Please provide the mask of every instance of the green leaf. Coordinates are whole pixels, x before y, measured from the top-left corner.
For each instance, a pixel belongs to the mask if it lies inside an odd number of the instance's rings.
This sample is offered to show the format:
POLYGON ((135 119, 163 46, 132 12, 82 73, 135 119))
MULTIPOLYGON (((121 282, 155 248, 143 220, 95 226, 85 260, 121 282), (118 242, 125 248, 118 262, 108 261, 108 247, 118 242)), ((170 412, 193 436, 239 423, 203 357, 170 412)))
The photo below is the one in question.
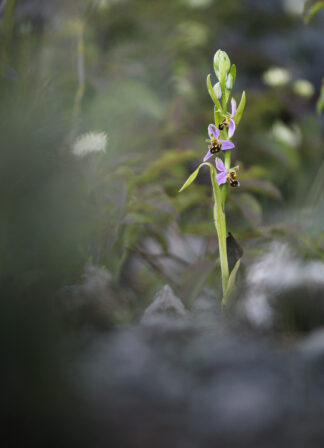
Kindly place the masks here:
POLYGON ((187 234, 189 234, 196 235, 200 237, 205 236, 212 237, 210 236, 215 236, 215 228, 213 222, 210 220, 206 221, 202 221, 195 223, 188 223, 183 227, 183 231, 187 234))
POLYGON ((205 206, 208 202, 207 196, 208 186, 195 184, 185 195, 178 195, 173 198, 173 202, 177 211, 181 213, 193 207, 205 206))
POLYGON ((246 178, 246 179, 242 184, 243 189, 246 190, 246 189, 252 192, 256 193, 276 199, 280 200, 282 197, 279 189, 268 180, 262 179, 250 178, 246 178))
POLYGON ((233 269, 230 274, 227 286, 221 302, 224 307, 227 303, 229 298, 233 291, 235 286, 235 282, 238 270, 240 266, 240 260, 241 262, 240 258, 236 263, 233 269))
POLYGON ((197 157, 197 153, 194 151, 189 149, 182 151, 176 150, 172 150, 164 151, 160 157, 149 164, 145 169, 144 173, 134 179, 134 183, 139 184, 146 183, 150 183, 158 177, 164 170, 168 170, 172 167, 194 159, 197 157))
POLYGON ((305 22, 308 23, 313 16, 321 9, 324 8, 324 1, 312 0, 308 0, 305 2, 303 14, 305 22))
POLYGON ((152 223, 154 220, 155 219, 151 216, 146 215, 142 213, 134 212, 130 212, 132 213, 128 213, 125 218, 125 222, 128 224, 143 224, 152 223))
POLYGON ((242 94, 241 100, 234 116, 234 120, 236 125, 238 125, 241 119, 242 115, 243 114, 246 102, 246 95, 244 90, 242 94))
POLYGON ((196 178, 198 174, 201 167, 205 165, 214 168, 207 162, 202 162, 198 167, 189 177, 183 185, 179 191, 180 192, 181 192, 186 188, 191 185, 191 184, 196 178))
POLYGON ((240 174, 240 178, 243 182, 243 180, 252 179, 262 179, 266 178, 268 174, 269 174, 267 169, 263 166, 258 165, 254 165, 249 168, 244 168, 244 169, 240 174))
POLYGON ((221 109, 221 106, 219 101, 213 88, 211 81, 211 77, 210 73, 207 77, 207 88, 210 95, 215 105, 218 109, 221 109))

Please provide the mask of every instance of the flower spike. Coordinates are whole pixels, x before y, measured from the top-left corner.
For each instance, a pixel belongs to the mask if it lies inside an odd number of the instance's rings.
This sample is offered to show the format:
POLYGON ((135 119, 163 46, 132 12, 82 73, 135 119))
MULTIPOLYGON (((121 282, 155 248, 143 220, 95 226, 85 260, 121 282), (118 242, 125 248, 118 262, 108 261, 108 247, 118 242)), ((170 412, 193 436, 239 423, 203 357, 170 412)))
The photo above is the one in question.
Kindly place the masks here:
POLYGON ((214 205, 213 210, 213 219, 218 237, 219 254, 223 296, 221 303, 225 305, 233 287, 236 273, 239 267, 241 254, 239 255, 234 268, 229 265, 227 245, 226 206, 227 187, 223 188, 228 182, 231 187, 236 187, 240 186, 237 174, 239 168, 238 166, 230 168, 231 164, 231 149, 235 147, 231 139, 234 133, 243 113, 245 104, 245 93, 243 92, 241 100, 238 107, 234 98, 231 98, 231 111, 228 111, 227 103, 236 77, 236 65, 231 65, 231 61, 225 51, 219 50, 215 53, 214 62, 214 67, 216 76, 218 80, 213 88, 210 74, 207 78, 207 88, 214 104, 214 109, 215 123, 208 125, 208 150, 203 159, 203 161, 190 176, 179 191, 182 191, 194 182, 198 174, 201 167, 205 166, 209 167, 210 176, 213 192, 214 205), (216 155, 215 162, 216 167, 212 164, 206 161, 214 155, 216 155), (220 151, 226 151, 223 160, 219 157, 220 151), (228 139, 222 141, 223 136, 228 139))

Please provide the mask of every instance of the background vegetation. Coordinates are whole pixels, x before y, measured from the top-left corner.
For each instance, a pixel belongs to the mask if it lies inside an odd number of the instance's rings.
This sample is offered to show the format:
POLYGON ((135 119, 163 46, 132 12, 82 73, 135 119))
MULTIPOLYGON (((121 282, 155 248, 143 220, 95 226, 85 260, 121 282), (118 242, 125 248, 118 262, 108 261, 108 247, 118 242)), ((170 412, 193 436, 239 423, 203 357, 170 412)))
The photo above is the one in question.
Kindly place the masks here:
POLYGON ((324 258, 323 205, 324 167, 322 135, 323 121, 316 111, 324 69, 323 46, 323 10, 305 24, 302 15, 302 1, 274 0, 270 2, 257 0, 164 0, 7 1, 13 7, 2 11, 0 18, 1 45, 0 122, 1 149, 0 250, 1 282, 6 297, 50 297, 64 286, 82 283, 85 265, 105 266, 109 280, 110 312, 114 320, 127 320, 144 308, 161 285, 169 283, 186 303, 191 303, 206 283, 214 290, 218 290, 217 240, 211 220, 211 204, 208 169, 199 175, 198 182, 184 193, 178 195, 178 189, 206 152, 207 125, 213 120, 213 108, 205 85, 207 73, 212 73, 212 57, 218 48, 225 50, 239 69, 234 93, 247 90, 246 112, 235 136, 235 162, 240 165, 241 188, 231 192, 229 208, 229 228, 244 250, 243 266, 264 251, 269 241, 290 242, 304 257, 324 258), (108 139, 106 152, 93 152, 80 158, 73 153, 74 141, 87 132, 104 132, 108 139))

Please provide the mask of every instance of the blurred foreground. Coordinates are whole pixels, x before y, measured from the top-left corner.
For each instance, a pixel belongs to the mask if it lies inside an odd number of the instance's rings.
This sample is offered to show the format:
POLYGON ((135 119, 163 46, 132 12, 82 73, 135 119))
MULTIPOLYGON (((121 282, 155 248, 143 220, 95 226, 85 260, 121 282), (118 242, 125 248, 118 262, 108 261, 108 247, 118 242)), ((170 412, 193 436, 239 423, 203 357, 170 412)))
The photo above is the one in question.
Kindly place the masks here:
POLYGON ((324 443, 323 417, 324 305, 324 197, 323 120, 315 113, 324 69, 322 12, 306 24, 302 22, 300 1, 215 0, 53 1, 31 0, 0 2, 1 62, 0 100, 1 182, 0 214, 1 360, 1 413, 7 446, 130 447, 275 446, 322 447, 324 443), (186 195, 178 195, 178 189, 206 152, 207 125, 212 121, 212 107, 205 85, 206 75, 212 71, 211 60, 217 47, 226 50, 239 68, 238 90, 247 89, 247 110, 238 130, 236 160, 242 167, 241 188, 230 195, 228 227, 244 250, 239 282, 227 312, 219 309, 217 242, 212 224, 209 179, 203 170, 186 195), (4 4, 14 7, 5 14, 4 4))
MULTIPOLYGON (((1 328, 7 330, 1 351, 3 364, 1 370, 3 427, 6 446, 24 446, 145 447, 211 447, 216 446, 251 447, 324 446, 323 416, 324 316, 324 263, 306 263, 300 260, 286 247, 281 249, 281 261, 277 261, 278 247, 271 247, 268 255, 252 266, 240 291, 240 299, 233 302, 228 314, 221 311, 212 290, 205 290, 189 312, 167 285, 158 293, 139 323, 100 333, 87 330, 69 334, 55 326, 41 303, 30 300, 28 311, 25 303, 6 303, 1 318, 1 328), (12 311, 16 317, 16 326, 5 326, 12 321, 12 311), (311 278, 297 278, 303 272, 311 273, 311 278)), ((92 289, 103 287, 98 274, 92 271, 92 289)))

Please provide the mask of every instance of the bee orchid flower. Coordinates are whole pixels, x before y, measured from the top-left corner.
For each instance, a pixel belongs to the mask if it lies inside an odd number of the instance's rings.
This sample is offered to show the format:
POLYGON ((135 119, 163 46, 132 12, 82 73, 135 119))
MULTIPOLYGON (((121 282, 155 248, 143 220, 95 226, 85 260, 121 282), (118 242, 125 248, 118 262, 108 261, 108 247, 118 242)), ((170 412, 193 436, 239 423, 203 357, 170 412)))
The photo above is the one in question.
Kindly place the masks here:
POLYGON ((203 160, 204 162, 217 153, 221 150, 226 150, 234 148, 234 143, 227 140, 219 140, 218 138, 220 134, 219 130, 217 128, 214 124, 210 124, 208 127, 208 132, 210 139, 206 141, 210 142, 210 145, 208 145, 208 151, 205 156, 203 160))
POLYGON ((222 160, 220 158, 216 158, 216 167, 219 172, 216 176, 217 181, 219 186, 220 185, 225 184, 228 180, 229 184, 233 187, 237 187, 241 185, 237 179, 237 172, 239 168, 238 166, 233 168, 227 169, 224 164, 222 160))
POLYGON ((232 108, 231 114, 226 117, 218 126, 219 130, 223 130, 225 127, 228 128, 228 136, 230 139, 233 135, 234 134, 236 125, 235 124, 234 119, 233 119, 236 112, 237 107, 236 102, 234 98, 232 98, 231 101, 231 110, 232 108))

